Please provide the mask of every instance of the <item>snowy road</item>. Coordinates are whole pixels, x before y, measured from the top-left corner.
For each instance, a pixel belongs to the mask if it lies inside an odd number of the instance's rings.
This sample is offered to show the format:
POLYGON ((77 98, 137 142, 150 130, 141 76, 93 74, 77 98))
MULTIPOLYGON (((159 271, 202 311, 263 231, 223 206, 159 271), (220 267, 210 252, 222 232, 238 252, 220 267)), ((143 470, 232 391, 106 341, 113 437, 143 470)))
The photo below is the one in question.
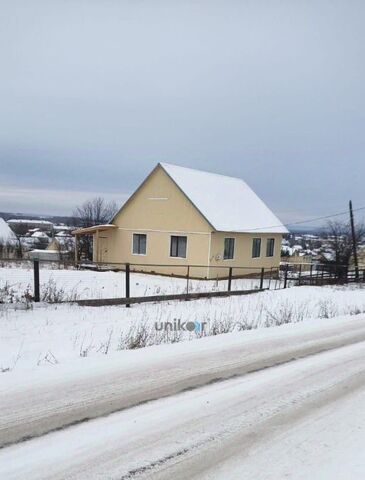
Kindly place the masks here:
POLYGON ((123 480, 133 478, 164 480, 195 479, 268 479, 276 478, 333 480, 343 478, 357 479, 365 477, 365 463, 360 447, 365 442, 365 342, 358 342, 351 345, 316 354, 284 364, 209 385, 154 401, 4 448, 0 452, 0 477, 8 480, 33 479, 114 479, 123 480))
POLYGON ((110 414, 152 400, 173 395, 218 381, 256 371, 328 350, 365 340, 365 327, 364 316, 357 316, 335 321, 330 320, 306 323, 265 330, 230 334, 202 339, 196 341, 119 353, 104 359, 87 359, 84 365, 55 366, 52 370, 43 370, 23 375, 2 375, 0 390, 0 446, 5 446, 75 424, 110 414))

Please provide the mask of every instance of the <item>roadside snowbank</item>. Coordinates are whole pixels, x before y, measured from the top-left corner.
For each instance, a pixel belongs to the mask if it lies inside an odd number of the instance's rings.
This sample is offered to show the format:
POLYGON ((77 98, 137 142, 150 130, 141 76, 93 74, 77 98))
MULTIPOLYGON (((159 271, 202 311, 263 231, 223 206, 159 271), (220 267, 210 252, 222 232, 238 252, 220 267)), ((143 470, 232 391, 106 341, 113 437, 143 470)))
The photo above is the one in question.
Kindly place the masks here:
POLYGON ((0 310, 0 368, 8 373, 18 370, 31 370, 43 365, 51 366, 69 361, 81 361, 90 356, 103 356, 135 345, 127 338, 135 340, 141 329, 150 335, 150 343, 165 343, 197 339, 195 332, 177 332, 164 339, 153 336, 156 331, 154 324, 173 320, 205 322, 206 326, 203 334, 216 334, 299 322, 311 319, 335 317, 341 315, 356 315, 365 311, 365 290, 360 288, 294 287, 286 290, 276 291, 267 291, 248 296, 217 299, 205 299, 188 302, 171 302, 167 303, 135 305, 131 308, 119 307, 81 307, 69 304, 63 305, 39 305, 31 310, 0 310))

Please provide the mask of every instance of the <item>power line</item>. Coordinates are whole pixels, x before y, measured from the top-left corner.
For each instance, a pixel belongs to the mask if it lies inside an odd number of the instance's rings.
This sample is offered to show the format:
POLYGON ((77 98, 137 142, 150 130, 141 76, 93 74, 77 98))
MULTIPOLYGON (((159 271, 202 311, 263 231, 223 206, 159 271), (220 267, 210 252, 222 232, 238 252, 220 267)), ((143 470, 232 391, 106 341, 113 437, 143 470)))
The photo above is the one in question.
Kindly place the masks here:
MULTIPOLYGON (((348 211, 342 211, 344 212, 339 212, 334 214, 318 217, 302 221, 298 221, 282 224, 256 228, 247 230, 248 231, 253 231, 264 230, 274 228, 278 228, 283 226, 288 227, 293 225, 297 225, 301 224, 310 223, 317 221, 323 220, 340 216, 344 215, 348 215, 348 211)), ((365 210, 365 206, 353 209, 354 212, 357 211, 365 210)))

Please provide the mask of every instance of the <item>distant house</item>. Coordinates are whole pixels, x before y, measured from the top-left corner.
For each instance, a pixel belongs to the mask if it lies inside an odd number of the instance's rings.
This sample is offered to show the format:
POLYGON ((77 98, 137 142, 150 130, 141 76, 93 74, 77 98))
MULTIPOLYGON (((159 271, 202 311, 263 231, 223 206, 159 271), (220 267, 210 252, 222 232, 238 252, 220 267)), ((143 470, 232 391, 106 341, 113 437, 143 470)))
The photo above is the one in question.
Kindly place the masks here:
POLYGON ((190 264, 190 275, 194 277, 207 278, 226 277, 230 267, 235 267, 234 275, 244 275, 259 271, 263 267, 268 268, 279 268, 282 235, 288 232, 283 224, 243 180, 164 163, 159 163, 121 208, 109 224, 75 230, 76 241, 80 235, 93 235, 93 253, 95 262, 124 263, 136 264, 135 269, 175 275, 185 275, 190 264))
POLYGON ((5 220, 1 217, 0 218, 0 243, 5 244, 3 245, 10 243, 15 243, 17 242, 17 238, 16 236, 5 220))
POLYGON ((53 228, 53 223, 49 221, 44 220, 30 219, 11 219, 7 221, 9 225, 16 234, 20 235, 24 235, 31 230, 36 231, 36 230, 51 233, 53 228))
POLYGON ((60 253, 60 257, 67 258, 72 258, 74 249, 74 238, 70 235, 64 232, 59 232, 61 233, 56 234, 47 247, 46 250, 51 251, 56 251, 60 253))
POLYGON ((7 223, 4 219, 0 217, 0 258, 5 258, 12 257, 16 255, 16 250, 18 246, 18 241, 16 236, 7 223))

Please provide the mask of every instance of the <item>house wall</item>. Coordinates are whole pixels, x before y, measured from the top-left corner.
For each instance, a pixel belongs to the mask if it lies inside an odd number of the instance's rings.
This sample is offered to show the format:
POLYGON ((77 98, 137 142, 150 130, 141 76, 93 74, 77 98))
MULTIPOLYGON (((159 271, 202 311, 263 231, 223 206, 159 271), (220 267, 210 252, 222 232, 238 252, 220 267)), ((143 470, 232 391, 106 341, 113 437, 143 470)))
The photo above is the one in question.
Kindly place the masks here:
MULTIPOLYGON (((159 166, 129 201, 127 205, 116 216, 113 222, 118 228, 111 231, 99 232, 99 242, 95 233, 94 238, 94 261, 105 261, 115 263, 128 263, 140 265, 131 268, 159 273, 181 275, 187 275, 187 265, 208 265, 208 257, 210 238, 212 228, 164 171, 159 166), (170 235, 184 235, 188 236, 187 247, 187 258, 170 257, 170 235), (143 233, 147 235, 147 255, 132 255, 132 245, 133 233, 143 233), (169 265, 166 267, 145 267, 145 263, 169 265)), ((191 269, 191 276, 203 277, 207 276, 207 267, 191 269)))
POLYGON ((269 234, 259 233, 261 234, 239 233, 215 232, 211 234, 210 265, 210 270, 209 274, 210 278, 215 278, 218 276, 228 276, 229 267, 233 267, 233 276, 259 274, 262 268, 268 269, 273 268, 278 268, 280 264, 281 242, 282 238, 282 234, 269 234), (234 258, 231 260, 223 260, 224 246, 224 238, 235 238, 234 258), (259 258, 252 258, 252 244, 254 238, 261 238, 261 253, 259 258), (266 243, 268 238, 275 238, 274 253, 274 257, 266 257, 266 243), (228 267, 223 269, 214 267, 228 267))
POLYGON ((279 268, 282 234, 254 234, 213 232, 213 228, 196 209, 170 178, 162 168, 158 167, 112 221, 118 228, 100 233, 94 236, 94 261, 103 261, 113 263, 123 263, 138 264, 130 269, 185 276, 187 272, 187 265, 198 265, 190 268, 190 276, 206 278, 227 277, 229 267, 250 267, 246 269, 234 270, 234 275, 258 273, 262 267, 268 268, 279 268), (187 258, 170 257, 170 235, 187 235, 187 258), (132 255, 132 245, 133 233, 143 233, 147 235, 147 255, 132 255), (235 252, 233 260, 223 260, 224 237, 235 237, 235 252), (252 259, 252 240, 255 236, 262 238, 261 257, 252 259), (275 238, 275 246, 274 257, 266 257, 266 238, 275 238), (147 266, 142 264, 163 264, 167 267, 147 266), (221 255, 221 260, 217 259, 217 255, 221 255))
POLYGON ((142 228, 157 231, 161 230, 165 231, 200 232, 208 233, 213 229, 210 225, 199 213, 196 209, 161 167, 157 167, 123 209, 116 216, 113 222, 117 226, 125 228, 135 229, 142 228))

